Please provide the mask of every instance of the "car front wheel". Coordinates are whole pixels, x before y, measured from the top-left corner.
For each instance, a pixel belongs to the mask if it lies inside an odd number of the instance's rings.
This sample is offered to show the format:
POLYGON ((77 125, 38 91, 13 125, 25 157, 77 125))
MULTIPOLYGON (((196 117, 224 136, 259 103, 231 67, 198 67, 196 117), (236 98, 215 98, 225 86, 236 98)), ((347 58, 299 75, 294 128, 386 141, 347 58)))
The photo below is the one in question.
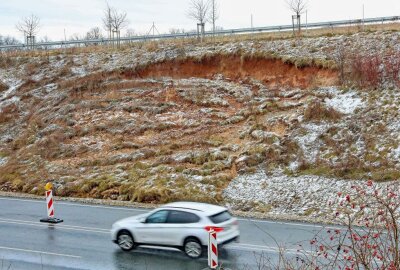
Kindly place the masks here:
POLYGON ((194 259, 200 258, 202 254, 203 250, 201 243, 196 239, 194 238, 190 238, 185 241, 184 246, 183 248, 186 255, 191 258, 194 259))
POLYGON ((118 234, 117 241, 117 242, 120 248, 125 251, 129 251, 133 249, 135 246, 134 240, 131 234, 127 231, 122 231, 118 234))

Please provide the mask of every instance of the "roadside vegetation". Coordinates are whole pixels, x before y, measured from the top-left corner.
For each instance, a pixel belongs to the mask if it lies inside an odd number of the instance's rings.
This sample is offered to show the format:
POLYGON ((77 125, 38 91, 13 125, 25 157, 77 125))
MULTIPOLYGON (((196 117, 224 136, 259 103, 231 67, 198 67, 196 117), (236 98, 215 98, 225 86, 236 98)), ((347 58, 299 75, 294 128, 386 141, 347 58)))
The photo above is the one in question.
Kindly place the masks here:
POLYGON ((284 246, 279 246, 280 253, 279 260, 271 260, 265 253, 257 257, 257 269, 297 269, 346 269, 350 270, 357 269, 399 269, 400 263, 399 237, 398 233, 399 227, 399 205, 398 201, 399 191, 398 186, 389 185, 382 187, 369 181, 362 184, 353 186, 350 194, 338 193, 336 200, 331 202, 331 206, 337 210, 333 219, 344 227, 324 228, 313 237, 306 242, 298 244, 296 255, 289 255, 284 246))

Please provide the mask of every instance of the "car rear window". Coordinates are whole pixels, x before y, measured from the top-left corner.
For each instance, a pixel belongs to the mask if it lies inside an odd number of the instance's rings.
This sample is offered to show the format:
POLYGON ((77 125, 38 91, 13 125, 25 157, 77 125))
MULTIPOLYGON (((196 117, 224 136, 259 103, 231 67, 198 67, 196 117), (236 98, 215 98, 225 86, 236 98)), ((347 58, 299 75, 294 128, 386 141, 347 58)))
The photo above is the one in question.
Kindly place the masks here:
POLYGON ((209 217, 211 221, 215 224, 217 224, 230 220, 232 217, 228 211, 223 211, 223 212, 213 215, 209 217))
POLYGON ((169 215, 168 216, 167 223, 179 224, 183 224, 196 223, 201 219, 196 215, 195 214, 182 211, 170 211, 169 215))

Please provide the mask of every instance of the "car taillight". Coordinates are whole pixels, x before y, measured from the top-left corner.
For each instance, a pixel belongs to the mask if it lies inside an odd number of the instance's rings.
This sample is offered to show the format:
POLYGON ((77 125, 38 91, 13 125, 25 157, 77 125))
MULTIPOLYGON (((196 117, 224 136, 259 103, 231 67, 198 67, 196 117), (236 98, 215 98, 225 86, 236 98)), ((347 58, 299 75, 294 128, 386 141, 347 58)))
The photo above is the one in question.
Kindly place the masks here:
POLYGON ((210 231, 212 230, 218 233, 219 232, 221 232, 225 229, 222 227, 210 226, 206 226, 204 229, 209 232, 210 231))

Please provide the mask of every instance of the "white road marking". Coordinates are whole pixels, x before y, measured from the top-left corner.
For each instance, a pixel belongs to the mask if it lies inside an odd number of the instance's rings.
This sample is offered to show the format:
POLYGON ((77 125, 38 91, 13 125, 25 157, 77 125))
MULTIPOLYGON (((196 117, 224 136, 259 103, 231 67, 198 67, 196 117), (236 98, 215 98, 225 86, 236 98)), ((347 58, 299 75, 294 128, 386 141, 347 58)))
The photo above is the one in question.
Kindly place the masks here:
MULTIPOLYGON (((113 209, 131 211, 144 212, 148 212, 152 210, 153 209, 142 209, 123 207, 118 207, 108 206, 96 205, 77 203, 68 203, 61 201, 56 201, 56 205, 63 205, 81 207, 97 208, 104 209, 113 209)), ((18 201, 40 203, 45 204, 45 201, 30 199, 21 199, 4 197, 0 197, 0 201, 1 200, 18 201)))
POLYGON ((323 227, 322 225, 310 224, 295 223, 283 222, 276 221, 260 220, 251 219, 241 218, 237 218, 237 220, 242 221, 254 222, 259 223, 266 223, 279 225, 283 224, 284 225, 301 226, 306 227, 323 227))
POLYGON ((48 228, 49 226, 55 228, 69 230, 77 231, 81 231, 97 233, 106 234, 110 234, 110 232, 105 230, 106 229, 98 229, 92 228, 94 229, 88 228, 84 229, 82 228, 72 227, 65 225, 59 225, 45 224, 37 222, 38 223, 32 222, 21 222, 4 220, 0 220, 0 223, 13 224, 29 226, 32 226, 44 228, 48 228))
POLYGON ((56 253, 48 252, 33 250, 24 249, 16 248, 6 247, 0 246, 0 249, 13 251, 17 251, 31 253, 42 254, 46 255, 59 256, 63 257, 78 258, 78 259, 83 258, 80 256, 65 254, 56 253))
MULTIPOLYGON (((50 225, 59 227, 74 228, 82 229, 95 230, 105 231, 109 232, 110 230, 111 229, 102 228, 90 227, 86 227, 70 225, 59 224, 55 225, 51 224, 47 224, 50 225)), ((8 219, 0 218, 0 221, 6 221, 24 223, 28 223, 33 224, 44 225, 44 223, 32 221, 22 220, 8 219)))
POLYGON ((237 243, 232 245, 245 246, 246 246, 258 248, 263 248, 268 247, 270 246, 260 245, 249 244, 243 243, 237 243))
POLYGON ((312 252, 301 250, 290 248, 284 248, 280 249, 275 246, 273 246, 255 245, 251 244, 240 243, 236 244, 231 244, 224 247, 228 249, 230 248, 242 250, 249 250, 264 251, 268 251, 276 253, 282 252, 283 253, 298 254, 302 254, 307 253, 312 254, 312 252))
POLYGON ((285 225, 297 227, 310 227, 318 229, 344 229, 341 227, 334 226, 315 224, 295 223, 287 222, 274 221, 262 220, 251 219, 241 218, 237 218, 238 221, 245 221, 253 223, 265 223, 279 225, 285 225))
MULTIPOLYGON (((246 246, 238 244, 233 244, 235 245, 230 245, 225 247, 226 249, 230 249, 247 250, 264 251, 268 251, 277 253, 281 252, 281 250, 279 248, 267 246, 257 246, 259 247, 246 246)), ((289 249, 284 249, 283 251, 287 253, 297 253, 297 250, 289 249)))

